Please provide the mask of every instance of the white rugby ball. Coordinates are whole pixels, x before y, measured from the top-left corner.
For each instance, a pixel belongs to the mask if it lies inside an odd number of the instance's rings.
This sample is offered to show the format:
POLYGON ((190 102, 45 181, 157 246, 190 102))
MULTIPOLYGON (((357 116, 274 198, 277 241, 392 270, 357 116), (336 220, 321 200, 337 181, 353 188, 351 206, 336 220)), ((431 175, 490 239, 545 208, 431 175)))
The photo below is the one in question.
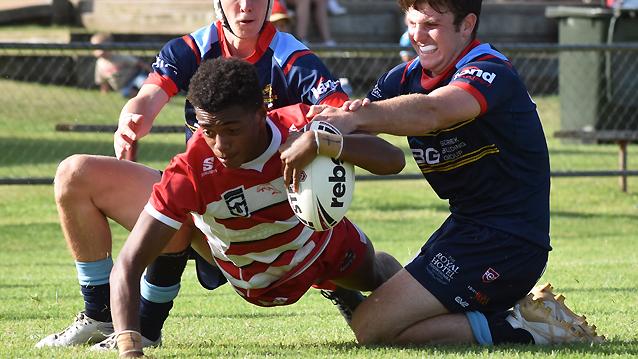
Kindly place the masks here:
MULTIPOLYGON (((287 192, 288 200, 295 214, 304 225, 316 231, 325 231, 335 226, 345 215, 352 201, 355 181, 354 168, 352 164, 336 159, 321 155, 317 155, 315 159, 304 168, 299 181, 298 192, 294 192, 290 187, 287 192)), ((340 135, 339 129, 326 122, 320 121, 314 121, 304 127, 302 131, 310 130, 327 132, 340 135)))

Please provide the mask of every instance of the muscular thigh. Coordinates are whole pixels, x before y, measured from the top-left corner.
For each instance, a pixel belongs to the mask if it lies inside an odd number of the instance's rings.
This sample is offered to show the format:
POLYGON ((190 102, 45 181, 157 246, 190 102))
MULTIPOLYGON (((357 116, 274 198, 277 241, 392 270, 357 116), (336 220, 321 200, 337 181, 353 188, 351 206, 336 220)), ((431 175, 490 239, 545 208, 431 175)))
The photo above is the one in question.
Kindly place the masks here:
POLYGON ((86 176, 87 184, 91 189, 91 196, 96 206, 107 216, 129 230, 131 230, 148 199, 151 193, 153 184, 161 179, 160 171, 134 162, 119 160, 112 157, 98 156, 91 156, 86 165, 84 176, 86 176))
POLYGON ((524 240, 504 232, 474 224, 456 221, 450 218, 431 237, 414 260, 404 268, 425 288, 430 292, 451 312, 462 312, 475 310, 483 312, 491 312, 505 310, 509 308, 529 291, 541 276, 547 260, 547 251, 524 240))

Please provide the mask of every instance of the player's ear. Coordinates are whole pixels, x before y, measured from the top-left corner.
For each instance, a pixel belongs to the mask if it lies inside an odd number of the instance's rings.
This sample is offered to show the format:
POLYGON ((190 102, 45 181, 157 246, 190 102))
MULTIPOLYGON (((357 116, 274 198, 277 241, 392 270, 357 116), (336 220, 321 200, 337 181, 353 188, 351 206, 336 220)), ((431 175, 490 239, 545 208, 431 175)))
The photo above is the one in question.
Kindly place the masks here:
POLYGON ((462 34, 468 37, 471 37, 471 35, 477 23, 477 15, 473 13, 469 13, 471 14, 466 15, 464 19, 461 22, 460 26, 460 30, 462 34))

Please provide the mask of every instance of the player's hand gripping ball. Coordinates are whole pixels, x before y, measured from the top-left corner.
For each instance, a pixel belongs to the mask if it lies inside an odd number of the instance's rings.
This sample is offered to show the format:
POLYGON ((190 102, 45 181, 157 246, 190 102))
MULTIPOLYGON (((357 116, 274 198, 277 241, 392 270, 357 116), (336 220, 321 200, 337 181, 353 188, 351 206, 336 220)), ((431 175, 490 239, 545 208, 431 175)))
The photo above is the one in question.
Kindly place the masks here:
MULTIPOLYGON (((287 192, 289 202, 295 214, 304 225, 317 231, 325 231, 335 226, 345 215, 351 203, 354 190, 355 178, 353 165, 334 158, 318 155, 315 159, 303 169, 299 182, 298 192, 294 192, 290 187, 287 192)), ((306 125, 302 131, 312 130, 317 131, 323 131, 335 134, 340 134, 338 129, 326 122, 320 121, 312 122, 306 125)))

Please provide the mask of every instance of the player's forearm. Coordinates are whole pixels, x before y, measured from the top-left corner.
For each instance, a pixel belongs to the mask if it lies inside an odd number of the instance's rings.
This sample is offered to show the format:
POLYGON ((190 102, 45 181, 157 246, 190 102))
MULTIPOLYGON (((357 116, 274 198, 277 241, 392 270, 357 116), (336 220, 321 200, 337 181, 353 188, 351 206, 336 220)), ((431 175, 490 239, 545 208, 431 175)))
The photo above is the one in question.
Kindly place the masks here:
POLYGON ((402 151, 398 147, 394 146, 382 139, 375 136, 359 134, 344 135, 343 142, 343 149, 340 158, 342 160, 351 163, 372 173, 380 175, 397 174, 405 167, 405 157, 402 151))
POLYGON ((169 101, 170 97, 158 86, 150 84, 144 84, 138 93, 138 95, 128 101, 122 109, 120 116, 120 122, 123 119, 125 114, 129 113, 142 115, 142 120, 136 132, 139 137, 144 136, 149 133, 154 121, 166 103, 169 101))
POLYGON ((123 263, 119 259, 114 267, 110 276, 110 293, 111 313, 116 333, 125 330, 130 330, 139 331, 140 325, 139 321, 140 285, 140 280, 143 270, 133 268, 127 263, 123 263))

